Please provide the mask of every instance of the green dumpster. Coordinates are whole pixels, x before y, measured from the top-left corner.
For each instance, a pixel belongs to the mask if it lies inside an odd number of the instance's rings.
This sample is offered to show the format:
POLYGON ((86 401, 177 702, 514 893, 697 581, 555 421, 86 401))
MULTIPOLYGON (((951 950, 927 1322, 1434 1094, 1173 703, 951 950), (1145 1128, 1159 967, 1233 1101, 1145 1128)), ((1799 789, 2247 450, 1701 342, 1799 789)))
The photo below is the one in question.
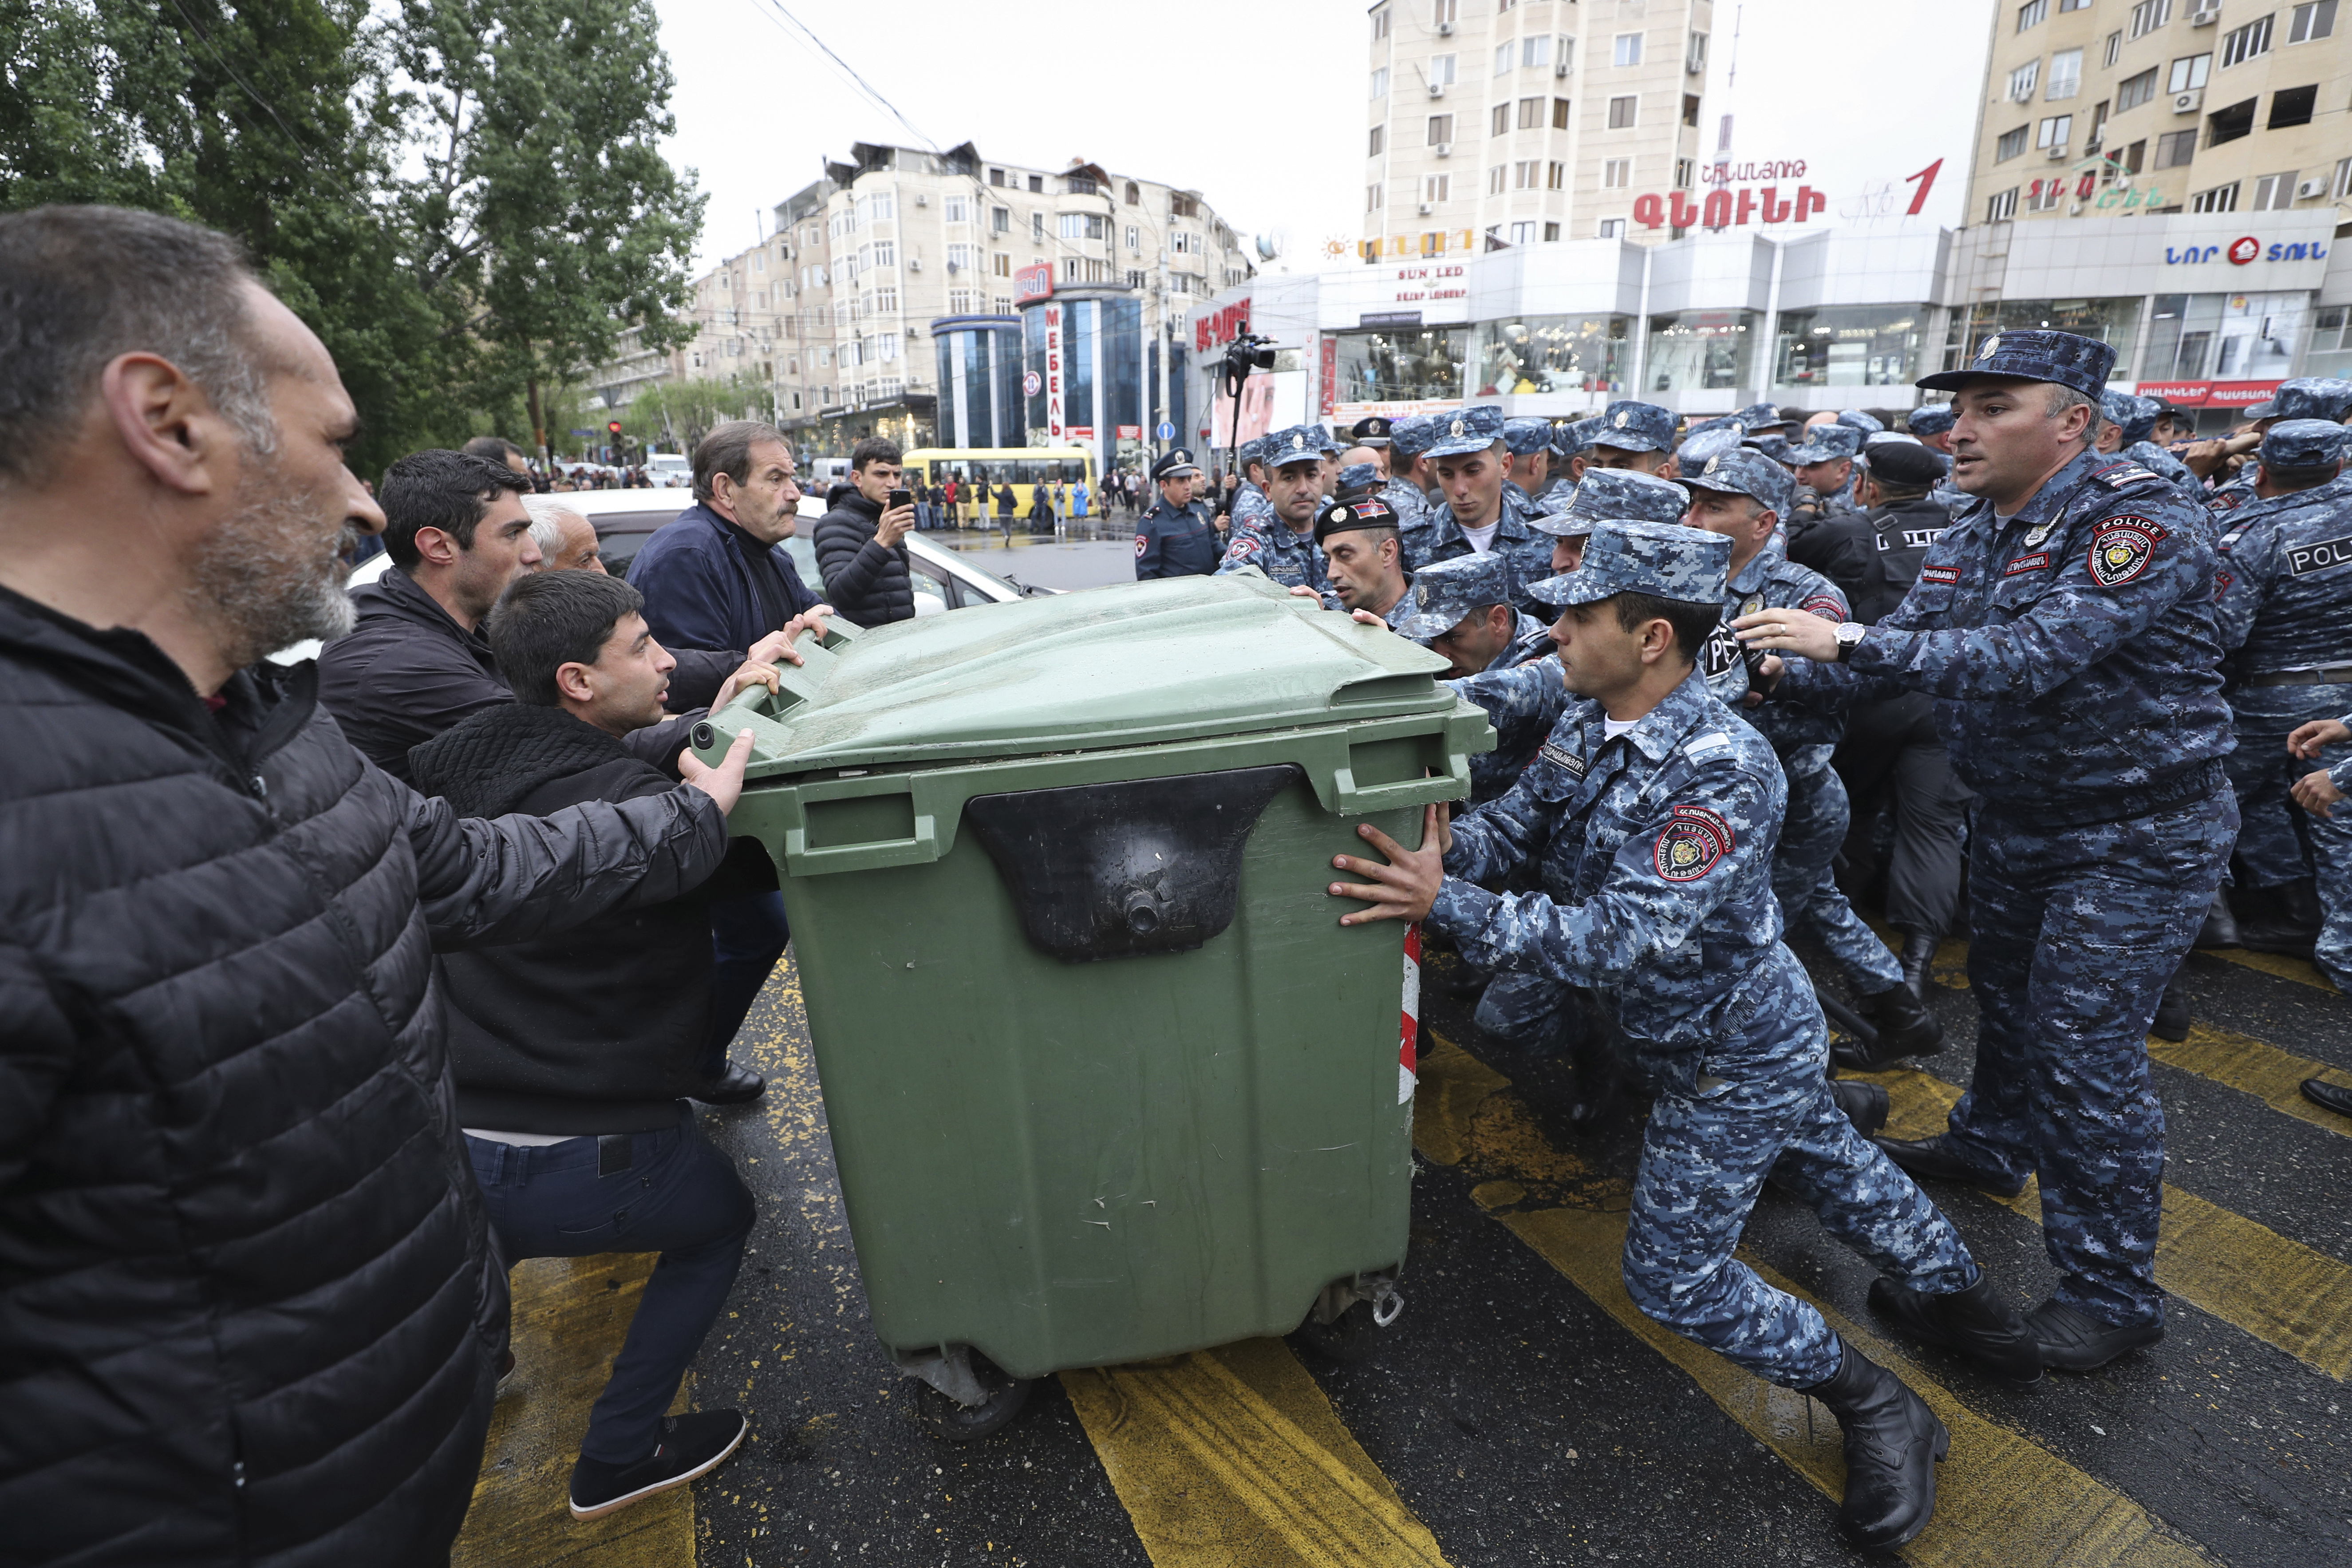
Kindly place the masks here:
POLYGON ((1444 661, 1412 643, 1296 598, 1255 574, 1121 584, 803 641, 807 664, 730 704, 694 738, 709 761, 747 725, 757 742, 733 829, 764 841, 781 871, 844 1199, 877 1335, 898 1365, 940 1392, 926 1400, 949 1436, 991 1430, 1016 1405, 1025 1380, 1065 1368, 1122 1363, 1318 1324, 1328 1336, 1392 1314, 1408 1232, 1412 1075, 1400 1061, 1401 987, 1415 984, 1396 923, 1343 928, 1325 888, 1361 820, 1417 846, 1424 804, 1467 795, 1467 753, 1494 744, 1484 715, 1435 680, 1444 661))

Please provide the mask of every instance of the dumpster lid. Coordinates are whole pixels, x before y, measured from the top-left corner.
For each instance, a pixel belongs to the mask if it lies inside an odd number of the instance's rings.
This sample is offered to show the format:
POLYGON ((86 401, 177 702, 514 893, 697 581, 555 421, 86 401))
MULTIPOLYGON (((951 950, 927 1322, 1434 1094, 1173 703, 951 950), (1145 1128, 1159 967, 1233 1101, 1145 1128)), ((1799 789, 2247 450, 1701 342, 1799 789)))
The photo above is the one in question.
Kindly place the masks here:
POLYGON ((857 634, 826 649, 803 639, 806 666, 784 668, 781 697, 756 687, 713 721, 721 733, 748 724, 756 731, 752 778, 840 767, 1127 747, 1303 725, 1453 710, 1454 694, 1437 680, 1447 661, 1384 628, 1360 625, 1251 573, 1135 583, 953 612, 857 634))

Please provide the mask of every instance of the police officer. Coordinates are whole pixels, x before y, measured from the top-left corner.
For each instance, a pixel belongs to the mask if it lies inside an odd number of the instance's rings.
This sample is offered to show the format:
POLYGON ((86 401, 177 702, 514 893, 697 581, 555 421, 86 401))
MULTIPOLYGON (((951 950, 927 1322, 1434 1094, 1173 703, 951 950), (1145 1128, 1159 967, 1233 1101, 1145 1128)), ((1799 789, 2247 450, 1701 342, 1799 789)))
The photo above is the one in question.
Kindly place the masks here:
MULTIPOLYGON (((2311 958, 2323 924, 2352 903, 2352 885, 2340 877, 2315 881, 2312 851, 2321 838, 2352 833, 2352 812, 2341 823, 2293 810, 2289 792, 2306 771, 2284 752, 2287 737, 2310 721, 2331 717, 2346 705, 2352 682, 2352 479, 2343 473, 2351 428, 2326 421, 2280 421, 2265 434, 2252 469, 2254 499, 2230 512, 2219 545, 2217 615, 2220 641, 2233 668, 2230 697, 2238 744, 2228 763, 2242 822, 2235 850, 2248 888, 2270 891, 2274 913, 2239 923, 2242 946, 2311 958)), ((2334 958, 2336 973, 2352 975, 2352 953, 2334 958)))
MULTIPOLYGON (((2352 783, 2352 715, 2306 722, 2289 736, 2289 752, 2305 767, 2316 761, 2321 767, 2304 773, 2294 786, 2293 798, 2311 817, 2312 844, 2322 883, 2336 895, 2326 900, 2326 919, 2315 947, 2315 963, 2344 993, 2352 994, 2352 900, 2342 898, 2342 889, 2352 885, 2352 807, 2345 805, 2352 783)), ((2352 1115, 2352 1090, 2313 1079, 2302 1085, 2305 1096, 2338 1113, 2352 1115)))
POLYGON ((2144 396, 2129 396, 2110 393, 2102 395, 2112 415, 2123 413, 2127 405, 2129 416, 2119 421, 2121 427, 2120 453, 2175 483, 2189 499, 2202 501, 2203 485, 2177 457, 2154 440, 2155 431, 2168 409, 2159 399, 2144 396))
POLYGON ((1981 796, 1970 858, 1970 986, 1980 1010, 1975 1077, 1941 1137, 1881 1142, 1907 1170, 2012 1195, 2039 1175, 2046 1247, 2061 1277, 2055 1296, 2028 1317, 2047 1364, 2084 1372, 2162 1337, 2165 1307, 2153 1268, 2160 1206, 2163 1121, 2149 1073, 2145 1038, 2162 990, 2185 954, 2219 883, 2240 820, 2222 762, 2232 745, 2213 618, 2214 555, 2196 511, 2159 476, 2090 451, 2096 404, 2115 355, 2104 342, 2050 330, 1989 336, 1970 364, 1917 384, 1955 392, 1958 479, 1979 500, 1929 548, 1905 605, 1875 626, 1832 625, 1800 611, 1769 609, 1735 623, 1745 643, 1790 658, 1777 697, 1873 697, 1922 689, 1940 699, 1938 720, 1963 780, 1981 796))
POLYGON ((1209 574, 1216 570, 1219 538, 1205 504, 1192 498, 1194 479, 1202 472, 1186 448, 1171 449, 1153 465, 1150 475, 1159 485, 1160 496, 1139 521, 1135 537, 1136 577, 1139 580, 1209 574))
POLYGON ((2032 1342, 1946 1218, 1838 1110, 1826 1079, 1826 1026, 1803 968, 1786 946, 1768 877, 1785 793, 1769 745, 1713 697, 1693 662, 1724 601, 1729 541, 1676 526, 1601 521, 1577 570, 1538 584, 1538 598, 1560 605, 1560 661, 1577 698, 1511 793, 1451 824, 1432 806, 1416 851, 1366 826, 1359 833, 1388 863, 1343 855, 1330 893, 1366 903, 1343 922, 1421 919, 1496 969, 1530 969, 1601 992, 1659 1084, 1631 1195, 1622 1272, 1630 1297, 1646 1315, 1762 1377, 1822 1400, 1843 1428, 1847 1479, 1839 1525, 1855 1547, 1885 1550, 1916 1537, 1933 1511, 1935 1459, 1949 1441, 1939 1421, 1893 1375, 1843 1340, 1811 1305, 1769 1285, 1735 1256, 1748 1213, 1767 1173, 1812 1205, 1828 1229, 1887 1272, 1872 1296, 1924 1338, 1958 1347, 2019 1382, 2041 1375, 2032 1342), (1541 891, 1502 895, 1487 889, 1525 869, 1538 875, 1541 891))
POLYGON ((1551 453, 1552 485, 1546 495, 1538 498, 1539 506, 1551 510, 1566 505, 1582 478, 1591 444, 1590 432, 1599 426, 1596 417, 1564 422, 1555 427, 1551 453))
MULTIPOLYGON (((1850 867, 1870 867, 1874 861, 1872 827, 1884 805, 1894 813, 1893 853, 1888 859, 1885 906, 1888 924, 1903 935, 1898 956, 1906 986, 1924 998, 1933 955, 1957 911, 1969 791, 1953 773, 1948 751, 1936 727, 1933 699, 1911 690, 1882 701, 1858 703, 1851 713, 1834 763, 1854 805, 1845 853, 1850 867)), ((1863 530, 1871 554, 1869 571, 1859 586, 1845 586, 1853 620, 1873 625, 1893 615, 1916 581, 1920 562, 1949 523, 1949 513, 1934 498, 1935 488, 1948 479, 1949 460, 1927 444, 1885 442, 1869 448, 1856 499, 1866 510, 1824 526, 1863 530)))
POLYGON ((1264 523, 1273 515, 1265 489, 1264 457, 1271 437, 1259 437, 1242 444, 1235 454, 1240 478, 1231 495, 1228 515, 1229 525, 1243 523, 1264 523))
POLYGON ((1416 573, 1433 563, 1472 553, 1497 553, 1512 568, 1515 595, 1549 573, 1550 540, 1528 525, 1538 510, 1507 483, 1503 411, 1496 405, 1479 405, 1436 417, 1435 439, 1423 458, 1441 485, 1445 504, 1433 510, 1405 539, 1409 568, 1416 573))
MULTIPOLYGON (((1702 655, 1703 672, 1717 698, 1764 734, 1786 775, 1786 813, 1769 877, 1787 924, 1814 935, 1836 963, 1879 1036, 1875 1051, 1856 1050, 1840 1064, 1867 1070, 1905 1056, 1934 1053, 1942 1044, 1942 1026, 1906 986, 1896 956, 1856 917, 1830 868, 1848 833, 1849 804, 1844 785, 1830 763, 1844 729, 1843 715, 1784 704, 1747 707, 1751 682, 1747 661, 1727 625, 1717 625, 1702 655)), ((1787 472, 1760 454, 1734 447, 1681 479, 1692 497, 1686 522, 1730 541, 1724 619, 1769 608, 1792 608, 1837 623, 1848 619, 1846 598, 1828 579, 1785 558, 1773 536, 1792 485, 1787 472)))
MULTIPOLYGON (((2352 411, 2352 381, 2328 377, 2299 377, 2282 382, 2271 399, 2243 410, 2254 427, 2251 434, 2196 444, 2181 456, 2181 461, 2195 474, 2208 478, 2219 475, 2228 458, 2251 454, 2271 426, 2284 420, 2316 420, 2341 424, 2352 411)), ((2214 511, 2226 513, 2255 499, 2255 462, 2247 461, 2234 477, 2217 481, 2208 503, 2214 511)))
POLYGON ((1412 615, 1392 623, 1399 635, 1422 644, 1449 661, 1447 678, 1461 678, 1513 667, 1519 649, 1548 635, 1548 628, 1534 617, 1513 609, 1510 571, 1500 556, 1489 553, 1453 558, 1428 565, 1414 574, 1412 588, 1412 615))
POLYGON ((1431 503, 1428 492, 1432 479, 1423 457, 1433 438, 1433 423, 1425 416, 1411 416, 1391 422, 1388 450, 1389 477, 1381 492, 1395 510, 1408 541, 1406 568, 1412 567, 1409 541, 1415 531, 1424 525, 1431 503))
POLYGON ((1517 417, 1505 420, 1502 433, 1509 457, 1507 480, 1524 500, 1532 502, 1550 486, 1550 447, 1554 433, 1549 420, 1531 417, 1517 417))
MULTIPOLYGON (((1411 576, 1403 569, 1400 519, 1384 496, 1363 484, 1349 485, 1349 473, 1343 469, 1341 493, 1319 510, 1314 524, 1314 542, 1322 552, 1330 597, 1339 608, 1370 616, 1395 630, 1414 613, 1411 576)), ((1302 585, 1292 588, 1294 595, 1312 595, 1314 591, 1302 585)))
POLYGON ((1784 459, 1794 472, 1798 489, 1793 498, 1788 521, 1790 543, 1793 547, 1808 529, 1825 517, 1856 510, 1853 501, 1856 457, 1862 449, 1865 433, 1853 426, 1831 422, 1814 425, 1806 431, 1804 444, 1790 447, 1784 459))
POLYGON ((1973 502, 1973 498, 1958 489, 1948 470, 1951 449, 1951 432, 1956 416, 1949 404, 1925 405, 1916 409, 1906 417, 1906 427, 1922 444, 1947 459, 1947 472, 1931 491, 1929 496, 1953 518, 1973 502))
POLYGON ((1787 417, 1781 409, 1770 403, 1760 403, 1739 409, 1732 417, 1738 420, 1749 437, 1777 436, 1785 439, 1801 427, 1798 420, 1787 417))
POLYGON ((1314 524, 1324 500, 1326 435, 1319 425, 1300 425, 1269 435, 1261 453, 1271 513, 1265 521, 1235 521, 1216 572, 1223 574, 1253 567, 1280 584, 1309 587, 1328 602, 1328 587, 1321 553, 1314 540, 1314 524))
POLYGON ((1601 418, 1601 426, 1591 433, 1591 447, 1585 455, 1586 468, 1629 468, 1673 479, 1673 474, 1664 472, 1674 450, 1675 415, 1663 407, 1633 400, 1620 400, 1611 403, 1601 418))
POLYGON ((1698 472, 1712 458, 1742 447, 1746 432, 1735 420, 1727 417, 1705 421, 1691 426, 1675 450, 1675 469, 1679 476, 1698 472))

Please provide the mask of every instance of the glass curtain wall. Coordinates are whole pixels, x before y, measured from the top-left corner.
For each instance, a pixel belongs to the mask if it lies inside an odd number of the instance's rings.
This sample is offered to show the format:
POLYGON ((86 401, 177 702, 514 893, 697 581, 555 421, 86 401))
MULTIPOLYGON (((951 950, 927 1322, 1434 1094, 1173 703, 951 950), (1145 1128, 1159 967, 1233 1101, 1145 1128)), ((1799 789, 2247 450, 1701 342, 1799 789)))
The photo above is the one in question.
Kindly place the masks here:
MULTIPOLYGON (((2281 381, 2290 374, 2308 312, 2308 294, 2303 292, 2157 295, 2152 301, 2147 350, 2141 378, 2149 381, 2281 381)), ((2306 374, 2329 374, 2306 368, 2306 374)))
POLYGON ((1958 369, 1972 361, 1982 340, 2000 331, 2041 329, 2059 330, 2101 339, 2116 346, 2116 357, 2108 380, 2113 383, 2129 383, 2142 298, 2134 296, 2124 298, 1990 301, 1952 311, 1941 369, 1958 369))
POLYGON ((1632 317, 1604 316, 1534 316, 1477 325, 1477 395, 1591 391, 1621 392, 1630 373, 1632 317))
POLYGON ((1759 331, 1759 312, 1744 310, 1693 310, 1650 317, 1644 373, 1650 392, 1736 389, 1754 386, 1754 349, 1759 331))
POLYGON ((1773 377, 1775 393, 1800 393, 1823 387, 1909 386, 1916 377, 1927 307, 1924 305, 1874 305, 1819 308, 1782 312, 1777 322, 1773 377))
POLYGON ((1344 332, 1337 333, 1338 401, 1355 403, 1461 399, 1471 342, 1471 328, 1455 327, 1344 332))

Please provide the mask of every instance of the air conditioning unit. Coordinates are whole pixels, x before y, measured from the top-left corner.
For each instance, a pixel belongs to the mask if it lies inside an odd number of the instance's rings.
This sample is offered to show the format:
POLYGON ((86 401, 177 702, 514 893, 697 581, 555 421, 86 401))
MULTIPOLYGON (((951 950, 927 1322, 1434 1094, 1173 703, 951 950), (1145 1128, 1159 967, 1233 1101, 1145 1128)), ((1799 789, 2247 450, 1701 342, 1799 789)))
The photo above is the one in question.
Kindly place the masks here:
POLYGON ((1564 59, 1555 62, 1554 70, 1555 78, 1565 79, 1570 75, 1570 65, 1568 60, 1564 59))
POLYGON ((2327 183, 2325 178, 2315 178, 2302 181, 2297 184, 2295 193, 2297 199, 2308 199, 2320 197, 2326 194, 2327 183))
POLYGON ((2066 146, 2062 143, 2048 148, 2045 154, 2049 161, 2061 162, 2066 160, 2068 153, 2066 146))
POLYGON ((2176 114, 2189 114, 2200 111, 2203 96, 2202 88, 2174 94, 2171 100, 2172 112, 2176 114))
POLYGON ((1439 99, 1444 96, 1446 89, 1446 84, 1441 81, 1433 81, 1428 82, 1428 89, 1429 96, 1433 99, 1439 99))
POLYGON ((1451 142, 1441 142, 1434 145, 1433 152, 1435 156, 1441 158, 1450 157, 1452 150, 1451 142))
POLYGON ((929 204, 928 194, 919 192, 916 194, 915 204, 918 207, 927 207, 929 204))
POLYGON ((2221 7, 2219 0, 2193 0, 2185 18, 2190 27, 2202 27, 2215 25, 2220 17, 2221 7))
POLYGON ((1430 202, 1424 201, 1418 205, 1418 213, 1422 216, 1428 216, 1433 212, 1435 205, 1430 202))
POLYGON ((1436 24, 1436 31, 1442 37, 1451 36, 1454 30, 1454 24, 1450 21, 1441 21, 1436 24))
POLYGON ((920 259, 917 258, 909 258, 907 264, 909 272, 919 272, 923 268, 920 259))

